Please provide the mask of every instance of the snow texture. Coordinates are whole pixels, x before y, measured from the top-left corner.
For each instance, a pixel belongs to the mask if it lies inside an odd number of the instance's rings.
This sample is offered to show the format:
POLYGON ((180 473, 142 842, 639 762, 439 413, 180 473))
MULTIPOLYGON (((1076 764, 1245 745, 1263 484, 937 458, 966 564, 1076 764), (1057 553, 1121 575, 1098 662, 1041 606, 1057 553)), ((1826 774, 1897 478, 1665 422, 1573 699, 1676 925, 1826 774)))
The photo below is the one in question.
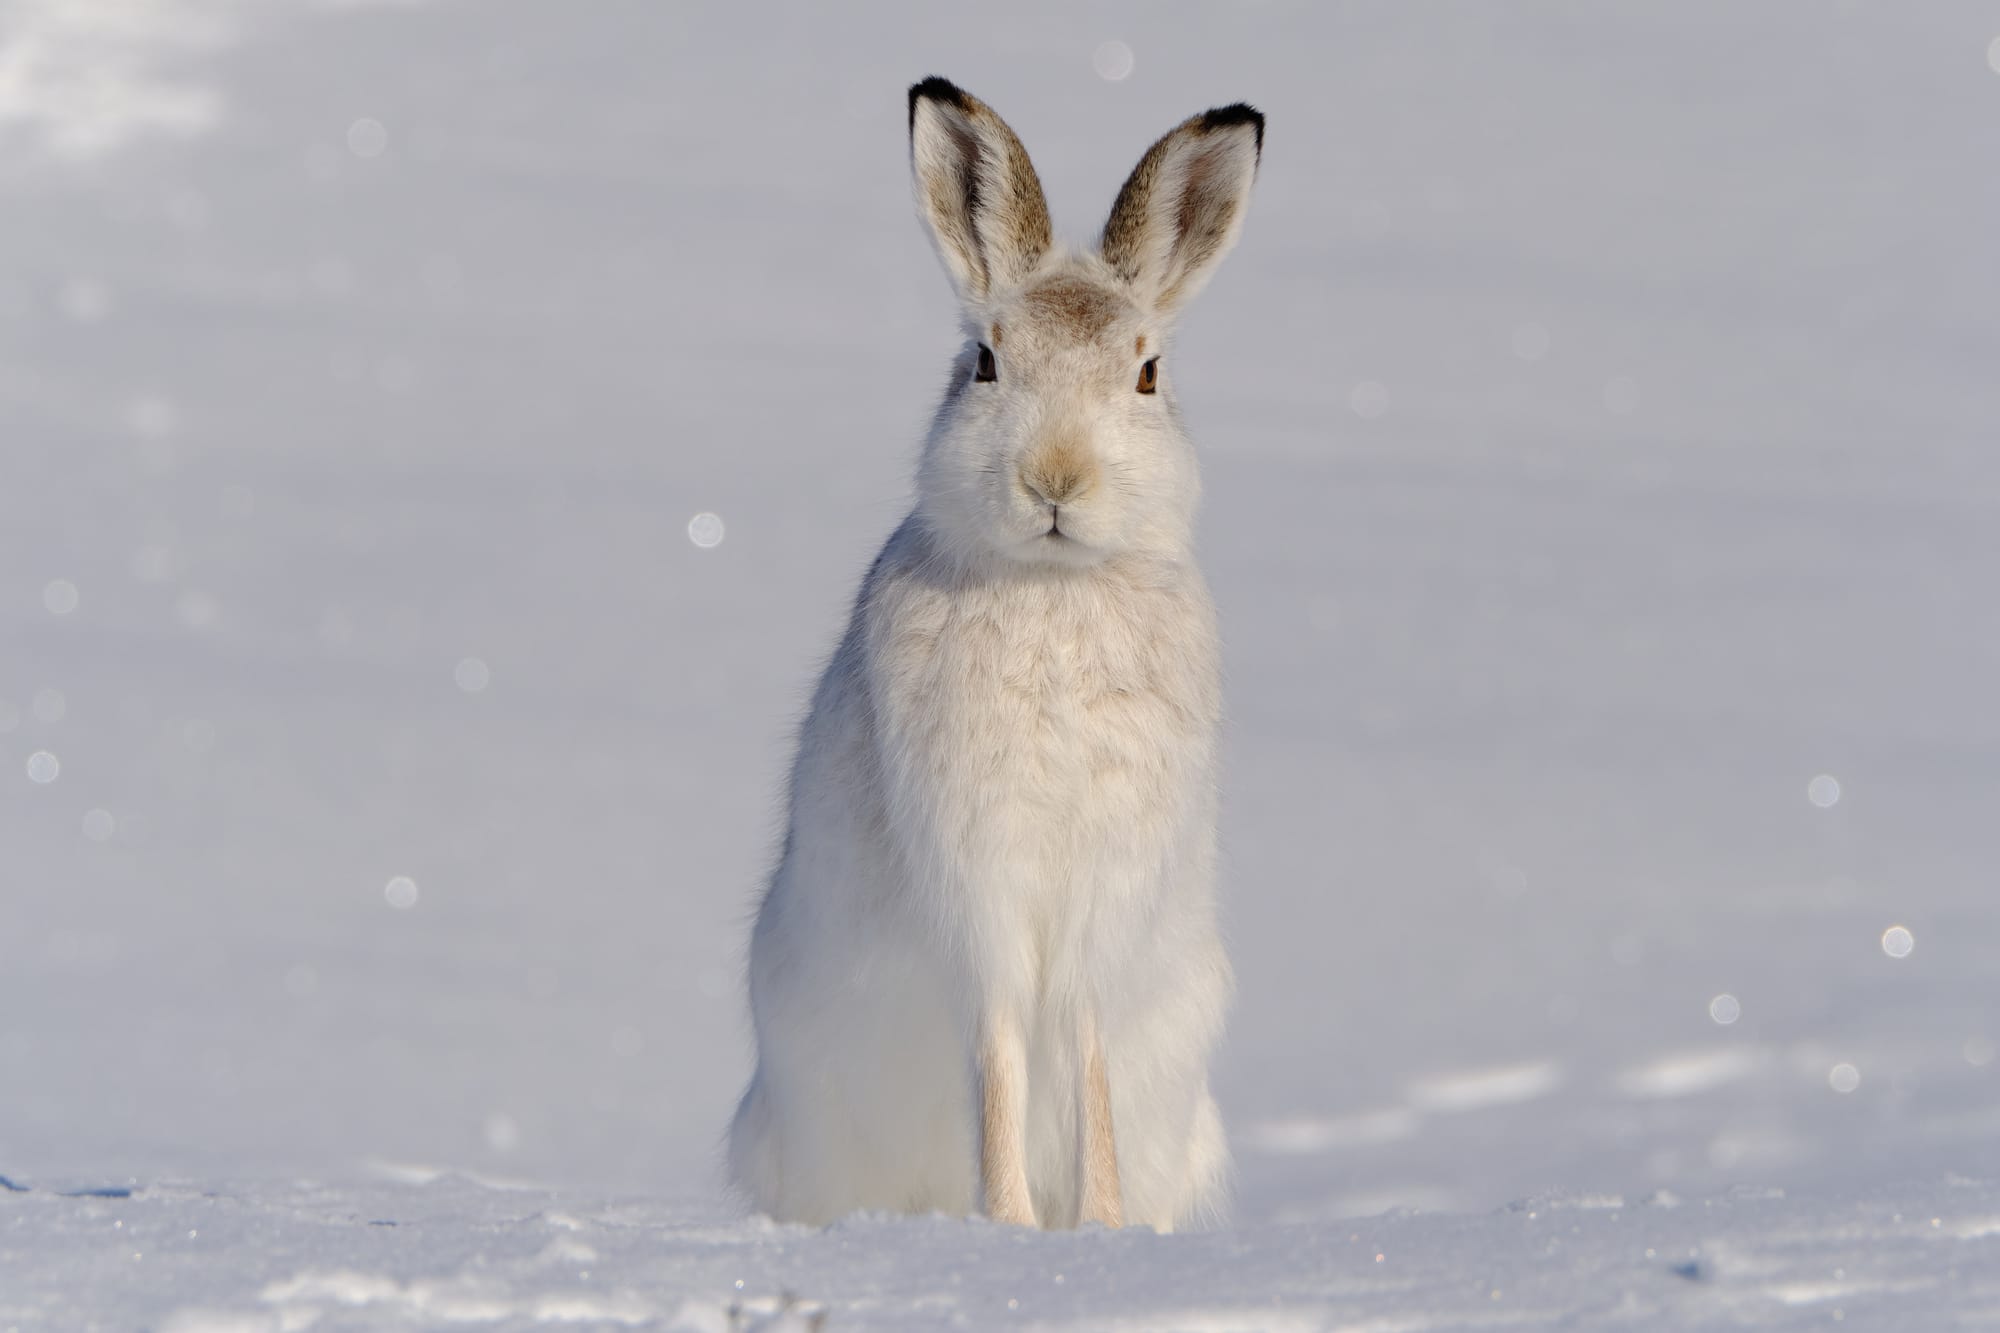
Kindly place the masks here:
POLYGON ((922 6, 0 0, 0 1329, 440 1326, 1301 1328, 1975 1326, 2000 1310, 1999 621, 2000 15, 1989 4, 1051 6, 993 12, 922 6), (1271 117, 1259 188, 1239 249, 1190 311, 1173 357, 1209 489, 1201 529, 1228 665, 1223 900, 1241 989, 1215 1079, 1239 1163, 1235 1222, 1210 1235, 1025 1234, 969 1220, 858 1218, 818 1233, 746 1220, 720 1190, 715 1149, 749 1061, 740 960, 795 719, 861 570, 906 505, 908 468, 955 341, 950 297, 909 203, 902 90, 935 71, 993 103, 1034 153, 1061 230, 1080 240, 1146 143, 1201 107, 1248 98, 1271 117))

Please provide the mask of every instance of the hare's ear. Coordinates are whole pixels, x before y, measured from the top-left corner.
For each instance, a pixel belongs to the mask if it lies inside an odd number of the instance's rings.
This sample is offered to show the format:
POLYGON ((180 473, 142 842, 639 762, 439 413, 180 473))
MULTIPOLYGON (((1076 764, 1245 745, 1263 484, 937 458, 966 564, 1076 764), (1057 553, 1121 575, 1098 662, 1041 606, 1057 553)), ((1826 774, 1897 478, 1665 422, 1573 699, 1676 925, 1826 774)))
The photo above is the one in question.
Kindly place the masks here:
POLYGON ((1175 310, 1196 292, 1237 239, 1260 157, 1265 118, 1253 108, 1242 102, 1194 116, 1156 142, 1141 159, 1117 197, 1101 238, 1101 255, 1143 300, 1165 313, 1175 310))
POLYGON ((1023 280, 1040 262, 1051 246, 1051 225, 1041 185, 1020 141, 995 112, 945 79, 931 76, 908 91, 912 167, 919 210, 928 225, 936 247, 963 301, 976 303, 1023 280))

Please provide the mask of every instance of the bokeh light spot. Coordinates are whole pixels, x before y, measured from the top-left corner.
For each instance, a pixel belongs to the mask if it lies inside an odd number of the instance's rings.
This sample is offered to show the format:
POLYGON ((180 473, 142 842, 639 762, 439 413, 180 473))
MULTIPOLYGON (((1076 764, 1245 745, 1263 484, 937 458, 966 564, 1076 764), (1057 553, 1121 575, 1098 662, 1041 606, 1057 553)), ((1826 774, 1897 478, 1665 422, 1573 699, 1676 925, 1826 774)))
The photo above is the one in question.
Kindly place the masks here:
POLYGON ((1108 40, 1095 47, 1092 57, 1093 70, 1105 81, 1122 81, 1131 75, 1135 65, 1135 56, 1129 45, 1119 40, 1108 40))
POLYGON ((26 762, 26 772, 31 781, 43 785, 54 782, 60 774, 60 762, 54 753, 44 750, 38 750, 30 755, 26 762))
POLYGON ((1349 395, 1350 410, 1357 416, 1367 420, 1379 419, 1389 411, 1390 397, 1387 387, 1378 381, 1361 381, 1353 387, 1349 395))
POLYGON ((1714 997, 1709 1006, 1709 1014, 1715 1023, 1726 1026, 1734 1023, 1741 1017, 1741 1003, 1732 994, 1724 993, 1714 997))
POLYGON ((86 277, 73 279, 66 283, 58 294, 57 305, 66 317, 77 323, 94 323, 109 313, 113 304, 111 292, 103 283, 95 279, 86 277))
POLYGON ((1831 775, 1821 774, 1810 779, 1807 790, 1808 799, 1814 805, 1822 809, 1834 806, 1841 798, 1841 786, 1838 780, 1831 775))
POLYGON ((154 440, 163 439, 176 433, 179 423, 177 410, 171 401, 162 397, 149 395, 133 402, 126 411, 125 424, 132 433, 144 439, 154 440))
POLYGON ((43 589, 43 602, 46 609, 52 614, 60 616, 67 615, 75 611, 79 604, 79 592, 76 585, 68 579, 58 578, 48 582, 43 589))
POLYGON ((398 910, 410 910, 416 906, 419 898, 419 891, 416 882, 411 877, 398 875, 390 879, 385 886, 384 893, 385 899, 389 906, 398 910))
POLYGON ((1881 947, 1890 958, 1901 959, 1907 957, 1912 952, 1914 945, 1913 933, 1899 924, 1888 928, 1881 937, 1881 947))
POLYGON ((482 691, 490 684, 491 673, 487 664, 479 657, 467 657, 460 660, 454 668, 454 681, 461 690, 467 693, 477 693, 482 691))
POLYGON ((1856 1090, 1861 1083, 1861 1074, 1857 1067, 1851 1063, 1843 1062, 1835 1065, 1830 1071, 1828 1077, 1829 1086, 1838 1093, 1847 1094, 1856 1090))
POLYGON ((687 527, 689 539, 697 546, 706 549, 719 545, 724 537, 725 530, 723 520, 715 513, 704 511, 693 516, 687 527))
POLYGON ((484 1128, 484 1134, 488 1147, 497 1153, 511 1153, 519 1146, 521 1135, 518 1123, 510 1116, 496 1111, 487 1117, 484 1128))
POLYGON ((387 131, 380 121, 370 118, 360 118, 352 122, 345 136, 349 148, 357 157, 372 158, 379 156, 386 149, 387 131))
POLYGON ((214 624, 220 609, 212 595, 197 589, 189 589, 178 598, 176 604, 176 613, 181 622, 189 628, 204 628, 214 624))

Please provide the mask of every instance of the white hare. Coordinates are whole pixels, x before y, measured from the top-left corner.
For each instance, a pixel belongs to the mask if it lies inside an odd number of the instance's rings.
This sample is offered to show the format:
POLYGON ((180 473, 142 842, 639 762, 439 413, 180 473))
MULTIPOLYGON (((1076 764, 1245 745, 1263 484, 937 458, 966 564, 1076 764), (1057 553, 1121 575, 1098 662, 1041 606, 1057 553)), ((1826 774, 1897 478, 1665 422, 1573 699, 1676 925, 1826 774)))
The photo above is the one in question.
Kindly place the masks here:
POLYGON ((1260 158, 1263 117, 1240 103, 1193 117, 1154 144, 1123 186, 1094 253, 1056 248, 1039 180, 1016 136, 990 108, 941 78, 910 89, 911 154, 917 203, 960 298, 965 340, 920 460, 915 505, 865 576, 847 631, 819 683, 791 773, 789 829, 752 936, 748 975, 759 1062, 730 1130, 731 1172, 755 1206, 782 1220, 823 1223, 854 1210, 939 1210, 1028 1225, 1141 1224, 1163 1231, 1214 1216, 1227 1189, 1228 1150, 1206 1070, 1232 986, 1213 907, 1218 656, 1212 605, 1190 547, 1199 480, 1164 358, 1173 319, 1235 241, 1260 158))

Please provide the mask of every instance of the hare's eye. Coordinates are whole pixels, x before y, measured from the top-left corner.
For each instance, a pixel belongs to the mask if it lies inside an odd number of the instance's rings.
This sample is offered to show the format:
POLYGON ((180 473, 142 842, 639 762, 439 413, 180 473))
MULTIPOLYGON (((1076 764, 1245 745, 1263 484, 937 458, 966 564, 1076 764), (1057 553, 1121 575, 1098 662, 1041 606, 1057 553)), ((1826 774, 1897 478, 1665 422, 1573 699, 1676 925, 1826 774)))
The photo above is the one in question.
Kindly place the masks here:
POLYGON ((1151 394, 1156 392, 1157 384, 1157 366, 1159 358, 1155 357, 1145 361, 1140 371, 1137 384, 1137 392, 1143 394, 1151 394))
POLYGON ((994 355, 990 348, 983 344, 979 346, 975 378, 979 382, 997 382, 997 369, 994 355))

